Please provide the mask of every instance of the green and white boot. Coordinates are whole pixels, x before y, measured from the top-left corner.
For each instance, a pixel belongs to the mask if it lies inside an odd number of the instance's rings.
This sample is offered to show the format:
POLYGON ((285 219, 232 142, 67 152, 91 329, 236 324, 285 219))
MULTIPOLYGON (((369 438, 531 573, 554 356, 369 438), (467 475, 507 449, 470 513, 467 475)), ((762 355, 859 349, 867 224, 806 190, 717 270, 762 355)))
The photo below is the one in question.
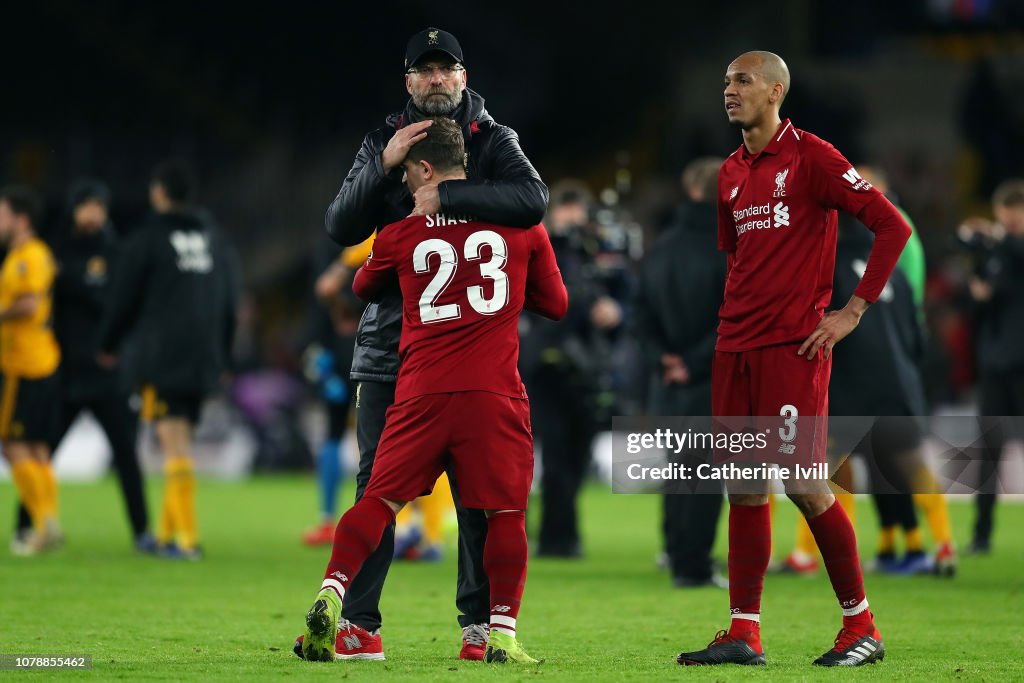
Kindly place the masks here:
POLYGON ((341 611, 341 602, 336 592, 330 588, 321 590, 306 617, 307 628, 304 635, 302 646, 303 657, 308 661, 324 661, 331 662, 335 661, 337 632, 339 616, 341 611))
POLYGON ((515 638, 495 630, 491 630, 484 658, 485 663, 512 664, 540 664, 542 660, 535 659, 528 655, 515 638))

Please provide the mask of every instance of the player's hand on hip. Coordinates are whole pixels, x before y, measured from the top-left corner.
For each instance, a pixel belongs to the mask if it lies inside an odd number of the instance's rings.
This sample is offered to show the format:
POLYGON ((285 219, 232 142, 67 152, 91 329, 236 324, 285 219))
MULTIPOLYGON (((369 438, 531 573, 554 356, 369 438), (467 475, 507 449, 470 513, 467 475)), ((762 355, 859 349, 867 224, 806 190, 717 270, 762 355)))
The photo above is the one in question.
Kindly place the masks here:
POLYGON ((994 289, 988 282, 976 277, 972 277, 968 283, 971 295, 977 302, 986 302, 992 299, 994 293, 994 289))
POLYGON ((382 164, 385 172, 389 173, 403 163, 411 147, 418 142, 426 137, 426 131, 432 124, 431 119, 413 123, 398 130, 389 141, 381 155, 382 164))
POLYGON ((860 316, 848 306, 840 310, 828 312, 808 338, 803 342, 798 351, 798 355, 805 356, 809 360, 813 360, 820 350, 826 360, 830 357, 834 345, 850 334, 859 324, 860 316))
POLYGON ((441 206, 437 184, 429 184, 419 187, 413 196, 415 206, 411 215, 416 215, 420 216, 441 213, 441 206))

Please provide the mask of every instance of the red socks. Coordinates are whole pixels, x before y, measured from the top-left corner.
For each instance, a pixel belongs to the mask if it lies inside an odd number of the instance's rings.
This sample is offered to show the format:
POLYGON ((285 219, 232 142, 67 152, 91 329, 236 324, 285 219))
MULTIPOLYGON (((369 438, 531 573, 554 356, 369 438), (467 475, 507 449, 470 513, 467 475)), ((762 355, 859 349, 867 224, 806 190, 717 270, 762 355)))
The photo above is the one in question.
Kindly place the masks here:
POLYGON ((835 503, 823 513, 807 521, 819 548, 830 579, 844 615, 843 622, 844 628, 860 633, 870 633, 873 627, 864 588, 854 529, 846 513, 839 504, 835 503))
POLYGON ((342 516, 336 527, 331 556, 321 588, 332 588, 338 595, 339 599, 343 600, 346 590, 366 559, 379 545, 385 528, 395 520, 395 515, 390 506, 380 498, 368 497, 360 500, 342 516))
POLYGON ((490 584, 490 630, 516 637, 516 623, 526 579, 528 550, 524 510, 494 513, 488 520, 488 530, 483 553, 483 567, 490 584))
POLYGON ((729 512, 729 543, 728 566, 731 621, 729 633, 734 637, 744 639, 756 652, 762 652, 759 634, 760 605, 765 575, 770 561, 771 549, 771 528, 769 506, 765 504, 755 506, 731 505, 729 512))

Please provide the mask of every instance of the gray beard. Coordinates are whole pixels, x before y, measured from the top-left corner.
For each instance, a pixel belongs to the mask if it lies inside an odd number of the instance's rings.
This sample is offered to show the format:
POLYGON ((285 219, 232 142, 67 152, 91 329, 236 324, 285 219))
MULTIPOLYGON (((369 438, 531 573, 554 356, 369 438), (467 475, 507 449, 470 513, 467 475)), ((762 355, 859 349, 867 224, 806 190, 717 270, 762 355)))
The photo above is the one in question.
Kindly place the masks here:
POLYGON ((461 104, 463 92, 460 88, 456 93, 450 96, 446 93, 427 93, 421 101, 414 97, 414 105, 423 113, 430 116, 446 116, 452 114, 458 107, 461 104), (431 97, 436 94, 444 95, 442 97, 431 97))

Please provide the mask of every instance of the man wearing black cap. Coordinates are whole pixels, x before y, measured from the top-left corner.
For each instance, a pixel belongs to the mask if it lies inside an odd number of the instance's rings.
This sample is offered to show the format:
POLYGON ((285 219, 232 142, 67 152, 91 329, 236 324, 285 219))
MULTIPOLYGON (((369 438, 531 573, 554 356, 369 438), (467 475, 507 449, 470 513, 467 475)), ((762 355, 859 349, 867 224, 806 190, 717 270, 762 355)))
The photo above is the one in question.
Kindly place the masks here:
MULTIPOLYGON (((346 246, 360 243, 377 229, 413 214, 469 215, 500 225, 529 227, 542 221, 548 198, 547 188, 520 147, 516 132, 495 122, 484 108, 484 99, 468 87, 463 50, 453 34, 430 27, 409 39, 405 55, 405 87, 411 98, 404 109, 387 117, 384 126, 367 134, 353 164, 326 215, 326 230, 335 241, 346 246), (403 183, 401 165, 411 146, 423 138, 431 116, 448 116, 461 125, 467 146, 467 178, 423 186, 412 196, 403 183)), ((397 350, 402 327, 402 299, 397 287, 367 307, 359 327, 350 378, 359 383, 356 401, 360 466, 357 478, 357 501, 367 485, 388 408, 393 402, 399 362, 397 350)), ((489 589, 483 569, 483 548, 487 526, 483 512, 464 509, 458 501, 458 483, 449 473, 459 518, 459 574, 456 601, 463 633, 462 659, 483 659, 489 621, 489 589)), ((376 552, 368 559, 347 593, 335 650, 339 659, 384 659, 380 636, 379 596, 393 555, 394 525, 388 527, 376 552)))
MULTIPOLYGON (((105 183, 90 179, 82 179, 73 183, 69 196, 72 224, 72 233, 57 240, 53 248, 59 269, 54 286, 54 329, 62 351, 60 393, 62 402, 58 429, 52 445, 54 451, 81 412, 87 408, 99 423, 109 441, 136 549, 142 552, 156 552, 156 543, 150 532, 141 474, 136 451, 137 418, 129 407, 129 396, 119 385, 114 372, 100 367, 95 360, 97 350, 95 338, 110 292, 111 274, 116 265, 119 246, 108 216, 110 192, 105 183)), ((23 505, 19 517, 19 531, 30 528, 28 514, 23 505)))

